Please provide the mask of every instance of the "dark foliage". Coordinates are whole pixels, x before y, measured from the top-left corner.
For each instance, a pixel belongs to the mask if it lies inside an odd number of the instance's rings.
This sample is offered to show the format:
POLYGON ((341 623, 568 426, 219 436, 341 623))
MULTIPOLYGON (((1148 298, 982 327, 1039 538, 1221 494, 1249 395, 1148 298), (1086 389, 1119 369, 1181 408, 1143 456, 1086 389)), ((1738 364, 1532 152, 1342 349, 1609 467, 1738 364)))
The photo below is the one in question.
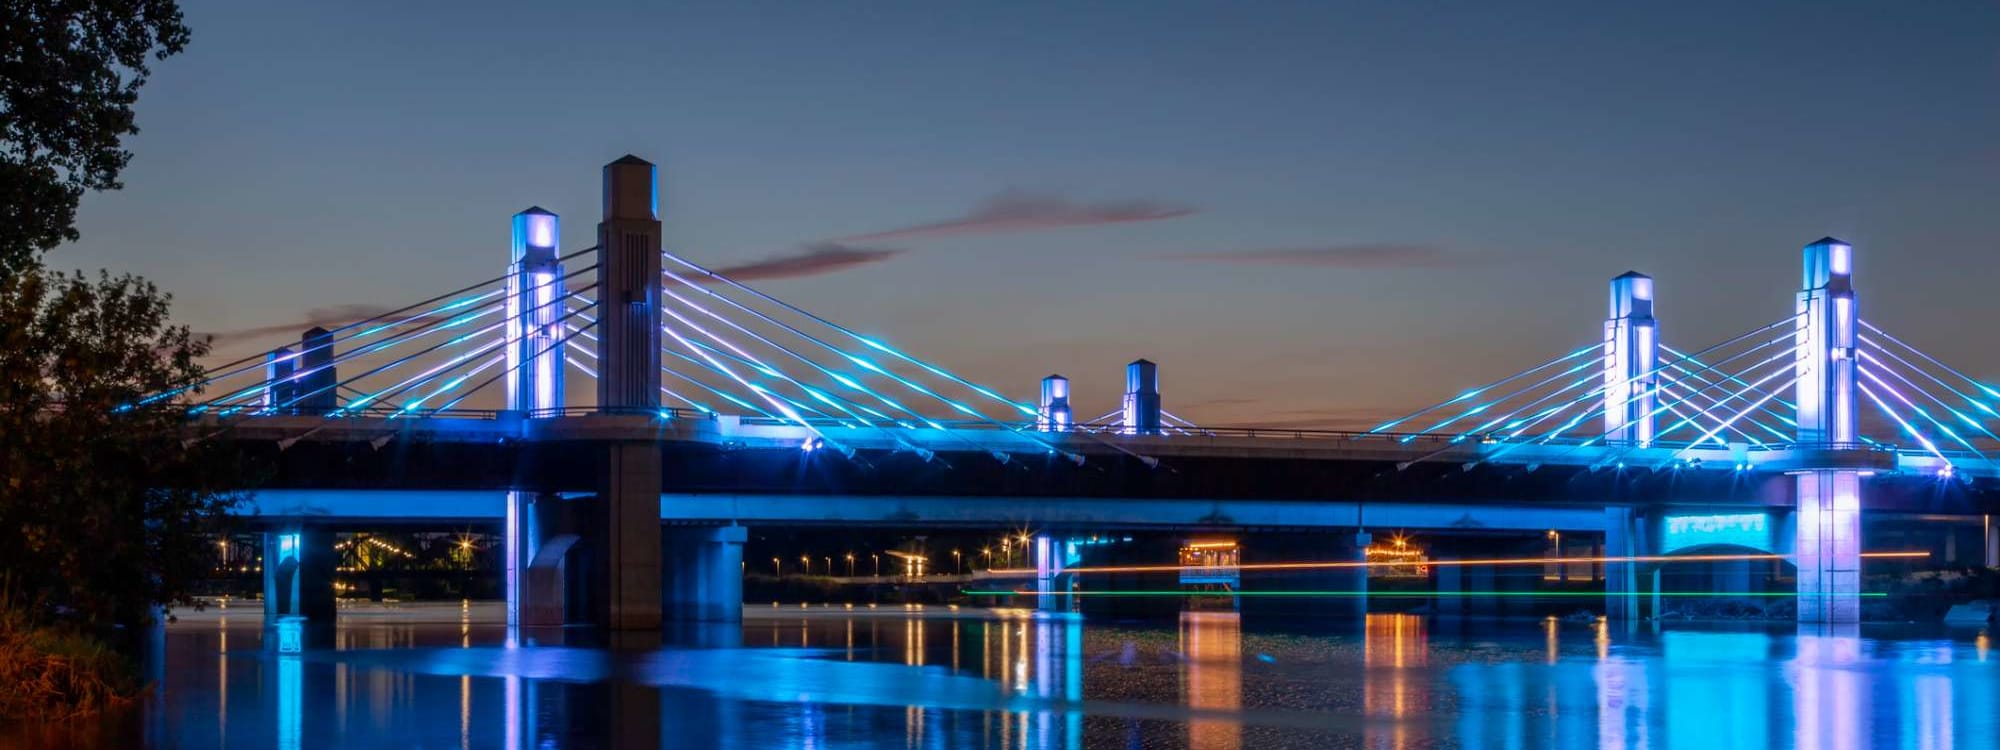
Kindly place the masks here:
POLYGON ((215 441, 203 440, 202 427, 189 421, 186 407, 168 399, 133 407, 144 395, 191 387, 201 376, 196 360, 208 347, 167 320, 168 297, 136 277, 52 275, 33 269, 0 279, 0 526, 10 537, 0 548, 0 568, 15 603, 30 603, 35 620, 63 620, 89 629, 145 622, 156 605, 188 602, 190 586, 215 560, 212 538, 245 482, 239 463, 215 441))
POLYGON ((119 189, 118 176, 132 155, 121 147, 122 137, 138 132, 132 108, 149 73, 148 61, 181 52, 189 36, 175 0, 8 0, 0 5, 0 227, 0 275, 15 274, 60 242, 76 239, 75 212, 84 191, 119 189))

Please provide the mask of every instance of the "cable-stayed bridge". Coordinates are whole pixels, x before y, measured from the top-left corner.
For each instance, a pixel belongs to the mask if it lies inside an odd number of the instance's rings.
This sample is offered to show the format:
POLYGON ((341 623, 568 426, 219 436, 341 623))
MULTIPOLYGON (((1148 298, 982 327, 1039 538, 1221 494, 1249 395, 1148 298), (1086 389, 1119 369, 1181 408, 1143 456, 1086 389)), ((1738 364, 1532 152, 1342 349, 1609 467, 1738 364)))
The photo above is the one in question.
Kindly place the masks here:
MULTIPOLYGON (((712 271, 661 246, 655 166, 629 156, 604 167, 604 214, 596 246, 563 254, 557 215, 536 207, 515 215, 506 273, 362 321, 306 331, 297 344, 214 366, 196 387, 146 396, 135 407, 171 402, 189 409, 209 438, 233 441, 278 468, 254 504, 271 522, 266 560, 268 598, 280 612, 317 612, 315 559, 327 519, 505 519, 511 616, 520 623, 584 621, 615 627, 653 627, 666 607, 728 617, 745 523, 865 523, 884 519, 963 524, 1387 527, 1602 530, 1608 554, 1642 558, 1660 550, 1672 508, 1752 508, 1781 530, 1763 546, 1796 562, 1802 620, 1850 621, 1858 617, 1860 526, 1863 511, 1983 513, 1999 504, 1985 486, 2000 476, 2000 392, 1858 316, 1851 245, 1829 238, 1807 245, 1792 313, 1714 342, 1678 348, 1661 340, 1651 278, 1632 272, 1613 278, 1602 338, 1370 430, 1352 432, 1203 427, 1165 410, 1153 362, 1133 362, 1120 408, 1078 420, 1065 378, 1051 375, 1028 402, 712 271)), ((1607 577, 1613 613, 1636 615, 1639 566, 1622 564, 1607 577)))

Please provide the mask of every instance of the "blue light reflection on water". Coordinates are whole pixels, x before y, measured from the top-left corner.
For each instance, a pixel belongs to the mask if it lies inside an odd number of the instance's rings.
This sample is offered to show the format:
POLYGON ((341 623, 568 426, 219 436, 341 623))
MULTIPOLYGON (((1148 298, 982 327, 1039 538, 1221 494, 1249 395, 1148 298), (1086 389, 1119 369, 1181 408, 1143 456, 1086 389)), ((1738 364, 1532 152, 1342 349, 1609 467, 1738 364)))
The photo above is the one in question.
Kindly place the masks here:
POLYGON ((292 635, 263 629, 255 611, 188 617, 170 629, 162 735, 181 747, 536 747, 554 746, 767 747, 1195 747, 1233 750, 1261 746, 1738 748, 1743 747, 1988 747, 2000 733, 2000 663, 1979 631, 1676 628, 1657 633, 1587 624, 1449 621, 1390 615, 1304 633, 1266 631, 1232 613, 1200 612, 1149 625, 976 612, 755 608, 739 632, 701 634, 701 648, 668 644, 616 650, 546 643, 573 637, 558 632, 510 649, 504 628, 480 606, 356 616, 291 652, 292 635))

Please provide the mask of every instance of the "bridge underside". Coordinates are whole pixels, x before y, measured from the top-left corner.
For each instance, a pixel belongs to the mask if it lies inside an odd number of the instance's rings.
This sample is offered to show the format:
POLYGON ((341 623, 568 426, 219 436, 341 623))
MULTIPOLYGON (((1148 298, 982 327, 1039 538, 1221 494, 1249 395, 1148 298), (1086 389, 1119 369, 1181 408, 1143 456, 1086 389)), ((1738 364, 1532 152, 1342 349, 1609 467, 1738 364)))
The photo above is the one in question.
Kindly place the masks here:
MULTIPOLYGON (((858 450, 851 456, 821 451, 664 440, 658 443, 662 464, 662 494, 906 498, 965 497, 1040 499, 1039 512, 1065 514, 1059 501, 1136 498, 1225 503, 1252 501, 1389 504, 1465 505, 1498 510, 1539 507, 1794 507, 1794 478, 1780 472, 1699 468, 1664 469, 1546 465, 1533 469, 1519 465, 1430 462, 1404 466, 1397 461, 1310 456, 1185 455, 1161 459, 1158 467, 1124 454, 1092 455, 1081 466, 1059 455, 1012 455, 1004 462, 985 452, 858 450)), ((594 492, 600 443, 587 440, 530 442, 498 441, 393 441, 377 449, 367 442, 302 441, 282 451, 266 440, 239 443, 244 454, 270 470, 266 488, 332 490, 515 490, 546 493, 594 492)), ((1975 514, 2000 512, 2000 482, 1918 473, 1883 473, 1865 479, 1871 509, 1888 512, 1975 514)))
MULTIPOLYGON (((1372 526, 1406 529, 1481 531, 1601 531, 1604 527, 1604 512, 1584 507, 1534 507, 1447 503, 1407 503, 1379 506, 1347 501, 1252 500, 1205 498, 1147 498, 825 495, 708 493, 661 494, 660 519, 669 524, 869 525, 887 527, 1008 527, 1112 529, 1153 528, 1346 528, 1372 526)), ((501 522, 506 512, 507 492, 476 490, 277 490, 255 492, 244 512, 283 524, 305 519, 329 525, 362 524, 501 522)))

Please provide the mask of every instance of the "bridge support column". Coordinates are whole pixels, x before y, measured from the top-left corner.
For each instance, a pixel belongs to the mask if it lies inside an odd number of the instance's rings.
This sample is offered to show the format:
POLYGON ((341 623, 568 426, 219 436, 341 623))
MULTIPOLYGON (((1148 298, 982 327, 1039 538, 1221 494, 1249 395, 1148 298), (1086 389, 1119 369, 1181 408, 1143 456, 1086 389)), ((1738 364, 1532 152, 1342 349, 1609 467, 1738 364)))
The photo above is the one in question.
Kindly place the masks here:
POLYGON ((1603 388, 1605 435, 1607 441, 1646 444, 1653 438, 1653 419, 1658 386, 1657 359, 1657 328, 1653 313, 1653 279, 1643 274, 1628 271, 1610 281, 1609 317, 1605 325, 1603 388))
POLYGON ((1860 613, 1860 477, 1854 471, 1812 471, 1796 476, 1798 508, 1796 546, 1798 617, 1801 622, 1842 623, 1859 622, 1860 613))
POLYGON ((1983 560, 1983 566, 1991 568, 2000 568, 2000 525, 1996 525, 1993 515, 1986 515, 1983 519, 1983 547, 1984 551, 1983 560))
POLYGON ((1060 542, 1047 535, 1039 535, 1033 538, 1032 554, 1036 570, 1036 609, 1042 611, 1069 611, 1072 597, 1064 596, 1067 592, 1061 584, 1065 560, 1065 551, 1060 542))
POLYGON ((1434 610, 1443 616, 1458 616, 1464 613, 1464 598, 1463 566, 1449 565, 1436 567, 1435 584, 1436 598, 1434 610))
MULTIPOLYGON (((1646 587, 1658 588, 1658 577, 1646 575, 1648 565, 1631 562, 1606 562, 1605 567, 1605 608, 1608 619, 1636 622, 1644 617, 1645 609, 1641 596, 1646 587)), ((1604 555, 1610 558, 1653 556, 1658 548, 1652 518, 1633 508, 1615 507, 1606 509, 1604 555)), ((1657 616, 1657 598, 1653 597, 1655 613, 1657 616)))
POLYGON ((747 539, 747 528, 740 526, 718 527, 667 527, 662 530, 662 555, 665 560, 663 600, 667 619, 733 623, 741 621, 743 598, 743 546, 747 539))
MULTIPOLYGON (((650 420, 658 410, 661 384, 661 223, 658 218, 657 168, 652 164, 629 154, 603 167, 602 217, 598 233, 599 408, 608 412, 634 414, 650 420)), ((662 606, 660 510, 662 467, 659 446, 648 440, 607 445, 599 456, 597 495, 590 503, 589 523, 583 535, 584 558, 589 560, 590 615, 594 623, 618 630, 652 630, 660 627, 662 606)))
POLYGON ((263 533, 263 572, 265 618, 271 620, 286 617, 297 617, 331 623, 335 617, 334 575, 337 558, 330 531, 301 526, 263 533))
MULTIPOLYGON (((1832 238, 1824 238, 1803 249, 1803 289, 1797 297, 1795 389, 1798 443, 1839 449, 1849 447, 1856 441, 1856 302, 1851 278, 1852 246, 1832 238)), ((1856 470, 1835 468, 1801 472, 1796 476, 1798 617, 1801 622, 1848 623, 1859 622, 1861 480, 1856 470)))
POLYGON ((505 523, 507 566, 503 583, 506 589, 508 625, 536 627, 556 626, 582 621, 581 612, 570 613, 569 601, 582 595, 575 583, 578 565, 573 565, 570 553, 579 540, 579 519, 575 518, 577 505, 551 493, 509 492, 505 523))
POLYGON ((588 580, 590 622, 616 630, 657 630, 662 622, 660 499, 662 468, 659 446, 649 441, 617 443, 603 448, 597 496, 589 500, 584 534, 585 558, 590 561, 588 580))

